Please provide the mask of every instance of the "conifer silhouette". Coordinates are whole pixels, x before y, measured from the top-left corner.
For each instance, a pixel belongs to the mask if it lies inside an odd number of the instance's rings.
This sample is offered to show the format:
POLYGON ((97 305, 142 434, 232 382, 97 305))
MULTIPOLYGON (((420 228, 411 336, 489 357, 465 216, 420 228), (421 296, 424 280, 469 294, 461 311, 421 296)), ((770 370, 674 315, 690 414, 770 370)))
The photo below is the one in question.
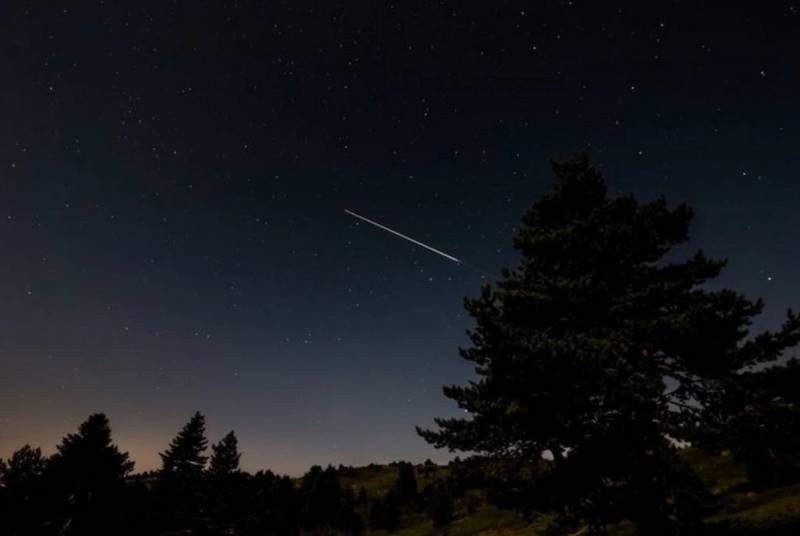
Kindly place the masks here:
POLYGON ((751 319, 761 312, 762 304, 731 290, 710 290, 702 284, 718 276, 726 262, 708 258, 701 251, 684 261, 671 262, 665 257, 674 247, 686 241, 693 212, 683 204, 670 209, 663 198, 643 204, 631 196, 609 197, 605 179, 584 154, 553 164, 556 184, 526 212, 512 242, 522 257, 515 269, 505 271, 496 286, 483 285, 479 296, 464 302, 477 327, 470 333, 471 345, 460 354, 476 365, 478 379, 465 386, 448 386, 443 392, 467 413, 464 418, 437 419, 438 430, 418 430, 424 438, 438 447, 483 453, 498 460, 535 466, 545 455, 552 458, 549 486, 542 495, 551 504, 539 505, 593 519, 592 531, 602 533, 604 525, 626 515, 635 520, 644 534, 671 534, 679 530, 674 520, 680 517, 672 488, 680 475, 673 440, 692 441, 713 430, 721 440, 727 422, 733 422, 737 407, 725 398, 741 384, 743 370, 777 363, 782 351, 800 339, 800 319, 791 313, 781 330, 746 340, 751 319))
POLYGON ((208 444, 205 434, 205 418, 200 412, 196 412, 189 421, 172 441, 165 452, 160 454, 162 461, 162 472, 164 476, 171 476, 197 478, 201 475, 206 465, 207 457, 203 454, 206 450, 208 444))

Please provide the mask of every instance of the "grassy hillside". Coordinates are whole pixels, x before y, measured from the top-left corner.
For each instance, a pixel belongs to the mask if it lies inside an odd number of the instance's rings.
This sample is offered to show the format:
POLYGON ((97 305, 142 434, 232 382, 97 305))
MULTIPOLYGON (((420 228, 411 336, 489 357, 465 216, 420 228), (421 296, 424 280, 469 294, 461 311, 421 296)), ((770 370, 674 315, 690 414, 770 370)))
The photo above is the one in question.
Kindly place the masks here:
POLYGON ((696 451, 687 450, 686 456, 719 499, 719 510, 707 518, 708 522, 722 526, 738 534, 749 534, 759 530, 768 534, 800 534, 800 485, 787 486, 757 491, 749 490, 744 472, 728 457, 708 457, 696 451))
MULTIPOLYGON (((393 533, 397 536, 420 536, 443 533, 465 535, 531 535, 532 526, 515 513, 501 510, 488 503, 484 494, 479 491, 471 491, 464 497, 456 501, 455 520, 444 529, 435 529, 429 516, 425 514, 406 515, 402 517, 399 529, 393 533)), ((368 467, 354 468, 353 473, 341 478, 343 488, 351 488, 355 494, 362 488, 366 490, 369 497, 382 496, 393 486, 397 477, 396 467, 372 465, 368 467)), ((428 475, 422 472, 417 473, 419 489, 423 489, 437 478, 445 478, 448 473, 447 467, 437 467, 434 474, 428 475)), ((387 531, 371 531, 367 530, 367 534, 380 535, 387 531)), ((364 507, 361 512, 363 518, 367 519, 367 511, 364 507)))
MULTIPOLYGON (((710 456, 688 448, 683 454, 709 488, 717 500, 718 508, 706 520, 709 525, 708 534, 732 534, 793 535, 800 534, 800 485, 789 486, 759 491, 749 490, 744 472, 727 456, 710 456)), ((456 500, 454 520, 444 528, 435 529, 429 516, 425 514, 406 515, 401 518, 400 527, 394 534, 398 536, 422 536, 438 534, 498 536, 576 534, 582 533, 582 527, 575 527, 567 531, 555 527, 546 515, 530 523, 513 512, 501 510, 489 503, 483 491, 475 490, 456 500)), ((372 465, 368 467, 353 468, 341 477, 342 486, 353 490, 357 495, 362 487, 369 497, 383 496, 393 485, 397 476, 396 467, 372 465)), ((448 473, 448 467, 437 467, 430 475, 418 469, 417 476, 420 491, 437 478, 445 478, 448 473)), ((633 535, 635 531, 626 523, 611 529, 615 536, 633 535)), ((367 529, 366 534, 383 535, 385 531, 371 531, 367 529)), ((360 513, 367 520, 366 506, 360 513)))

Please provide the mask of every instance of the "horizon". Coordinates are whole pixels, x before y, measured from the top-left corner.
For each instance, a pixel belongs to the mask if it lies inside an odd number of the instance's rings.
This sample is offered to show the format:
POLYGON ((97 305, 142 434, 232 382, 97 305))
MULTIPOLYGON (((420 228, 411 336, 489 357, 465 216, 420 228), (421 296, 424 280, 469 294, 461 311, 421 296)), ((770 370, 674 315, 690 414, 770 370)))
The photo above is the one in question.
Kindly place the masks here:
MULTIPOLYGON (((363 467, 371 464, 388 465, 394 462, 406 461, 415 464, 422 464, 427 458, 440 465, 446 464, 458 455, 434 450, 433 455, 420 459, 395 458, 391 456, 372 460, 360 459, 355 462, 348 462, 343 458, 339 460, 320 460, 307 462, 285 456, 288 449, 281 451, 274 457, 255 458, 265 460, 268 465, 260 465, 261 462, 252 461, 253 456, 247 454, 249 450, 247 440, 240 435, 238 431, 234 430, 239 440, 242 470, 252 473, 262 470, 269 470, 277 474, 297 478, 305 474, 310 467, 317 465, 322 467, 342 465, 346 466, 363 467), (278 465, 287 469, 277 469, 278 465)), ((113 440, 122 452, 127 452, 135 465, 131 475, 161 470, 161 459, 159 454, 167 450, 170 441, 191 415, 176 425, 175 430, 162 437, 154 438, 147 442, 148 446, 163 438, 163 447, 155 452, 151 452, 145 447, 138 450, 126 447, 130 439, 135 440, 141 437, 140 432, 135 432, 136 436, 117 432, 119 427, 111 415, 106 414, 110 421, 113 440)), ((88 414, 76 422, 74 427, 66 430, 51 446, 33 442, 24 442, 7 452, 0 452, 0 459, 8 459, 12 452, 26 444, 34 448, 40 448, 44 456, 50 456, 56 452, 56 446, 67 433, 75 432, 79 424, 85 420, 88 414)), ((229 431, 216 425, 209 418, 207 436, 209 444, 206 454, 210 453, 210 445, 217 442, 229 431)), ((297 444, 291 444, 292 448, 296 448, 297 444)))

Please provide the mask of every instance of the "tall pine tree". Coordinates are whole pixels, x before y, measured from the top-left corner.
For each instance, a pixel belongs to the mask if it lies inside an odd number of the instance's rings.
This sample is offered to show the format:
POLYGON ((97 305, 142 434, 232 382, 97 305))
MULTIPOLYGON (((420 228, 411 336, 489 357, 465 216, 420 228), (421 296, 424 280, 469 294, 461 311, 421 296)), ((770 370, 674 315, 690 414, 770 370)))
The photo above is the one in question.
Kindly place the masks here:
POLYGON ((196 412, 171 442, 167 450, 161 454, 162 466, 156 488, 157 501, 161 510, 158 516, 163 531, 173 527, 181 527, 190 528, 194 522, 207 516, 208 488, 204 484, 204 474, 207 458, 204 454, 207 448, 207 440, 205 436, 205 418, 200 412, 196 412))
POLYGON ((203 473, 207 459, 204 454, 208 444, 205 434, 205 417, 197 411, 171 442, 168 449, 160 455, 162 462, 162 476, 169 477, 197 478, 203 473))
POLYGON ((665 257, 673 247, 686 241, 693 212, 683 204, 670 209, 663 198, 643 204, 631 196, 609 197, 604 179, 584 154, 553 165, 556 183, 524 216, 512 243, 522 256, 516 269, 505 271, 496 286, 483 285, 479 296, 464 303, 477 325, 470 333, 471 345, 460 354, 476 365, 477 380, 465 386, 448 386, 443 392, 468 414, 465 418, 437 419, 438 430, 420 430, 421 436, 438 447, 484 453, 496 459, 533 466, 544 456, 553 458, 545 506, 589 519, 593 532, 602 534, 606 524, 624 515, 633 519, 645 534, 669 534, 678 529, 669 521, 682 513, 673 486, 678 475, 673 440, 697 440, 698 425, 711 422, 706 411, 714 405, 718 423, 731 405, 720 402, 748 369, 777 361, 785 348, 797 342, 800 322, 791 312, 782 330, 746 340, 749 322, 763 307, 732 290, 709 290, 702 285, 717 276, 726 263, 698 253, 682 262, 669 262, 665 257))
POLYGON ((62 504, 52 509, 57 518, 55 522, 62 527, 61 534, 93 534, 105 531, 123 533, 126 527, 125 511, 127 507, 124 493, 125 479, 135 466, 126 452, 122 452, 113 444, 109 422, 105 414, 92 414, 79 428, 77 433, 68 434, 57 447, 57 451, 50 459, 47 470, 48 491, 57 496, 56 500, 62 504))

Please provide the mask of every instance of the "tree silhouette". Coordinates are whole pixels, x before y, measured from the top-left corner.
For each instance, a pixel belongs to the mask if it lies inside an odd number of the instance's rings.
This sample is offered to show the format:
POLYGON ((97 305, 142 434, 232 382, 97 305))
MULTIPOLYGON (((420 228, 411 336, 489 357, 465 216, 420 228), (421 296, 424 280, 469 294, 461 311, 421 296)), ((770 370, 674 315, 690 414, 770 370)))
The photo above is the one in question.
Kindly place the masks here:
POLYGON ((673 442, 667 439, 696 440, 699 427, 712 422, 704 410, 722 397, 727 385, 735 385, 744 369, 775 361, 783 349, 797 342, 800 321, 792 314, 781 330, 745 341, 750 321, 763 307, 730 290, 708 290, 700 285, 718 275, 726 262, 709 259, 701 251, 683 262, 668 262, 664 255, 686 239, 692 212, 685 204, 669 209, 664 199, 642 204, 631 196, 609 198, 605 180, 584 154, 553 165, 556 179, 553 189, 533 205, 523 217, 513 243, 522 256, 516 269, 505 271, 497 286, 483 285, 479 296, 464 303, 476 323, 469 346, 460 355, 475 364, 478 380, 466 386, 447 386, 443 392, 469 414, 465 418, 437 419, 438 430, 419 431, 424 438, 438 447, 484 453, 498 459, 532 465, 546 455, 552 458, 551 506, 592 519, 592 531, 602 534, 605 524, 624 514, 635 519, 644 534, 669 534, 677 530, 671 520, 678 516, 670 497, 676 472, 673 442))
POLYGON ((7 462, 0 462, 0 513, 0 534, 40 534, 45 516, 43 500, 43 478, 47 461, 42 456, 40 449, 26 445, 15 452, 7 462))
POLYGON ((276 528, 274 534, 297 534, 299 527, 299 509, 298 500, 293 481, 288 477, 282 477, 277 479, 274 486, 270 504, 273 514, 274 520, 272 524, 276 528))
POLYGON ((50 459, 47 469, 50 491, 57 492, 62 500, 58 522, 62 525, 61 534, 95 534, 118 527, 117 532, 121 532, 125 527, 124 511, 126 507, 124 493, 125 479, 135 466, 126 452, 121 452, 113 443, 108 419, 103 413, 92 415, 80 425, 77 433, 68 434, 57 447, 57 451, 50 459))
POLYGON ((300 493, 304 504, 303 517, 305 529, 312 529, 327 523, 334 523, 340 507, 341 488, 338 476, 335 469, 330 466, 323 470, 320 466, 312 466, 302 479, 300 493))
POLYGON ((363 532, 364 528, 364 522, 355 509, 353 501, 342 501, 334 524, 335 528, 343 532, 352 536, 357 536, 363 532))
POLYGON ((441 528, 448 524, 452 521, 454 513, 454 499, 449 489, 445 486, 441 484, 431 485, 428 507, 434 528, 441 528))
POLYGON ((737 461, 745 465, 750 482, 757 487, 794 483, 800 481, 800 390, 800 362, 791 358, 785 363, 758 370, 749 370, 726 382, 717 394, 718 398, 712 398, 705 412, 712 425, 705 428, 698 443, 714 450, 731 449, 737 461))
POLYGON ((382 529, 392 533, 399 527, 400 507, 395 489, 390 489, 385 496, 376 498, 371 502, 369 510, 369 524, 371 529, 382 529))
POLYGON ((209 465, 209 472, 212 476, 219 477, 236 473, 239 471, 240 454, 238 450, 238 441, 233 431, 231 431, 217 444, 212 445, 212 453, 209 465))
POLYGON ((398 475, 395 485, 398 501, 403 505, 407 505, 416 500, 418 491, 417 482, 413 465, 407 462, 400 462, 398 465, 398 475))
POLYGON ((424 461, 423 466, 423 474, 429 477, 435 476, 437 471, 437 465, 429 458, 424 461))
POLYGON ((160 454, 162 461, 162 474, 166 477, 175 477, 193 479, 199 478, 204 470, 207 459, 203 454, 207 447, 207 440, 205 436, 205 418, 200 412, 196 412, 185 426, 181 429, 176 437, 171 442, 166 452, 160 454))
MULTIPOLYGON (((207 504, 216 497, 210 495, 204 479, 204 470, 207 458, 204 454, 207 447, 207 440, 205 436, 205 418, 200 412, 196 412, 171 442, 167 450, 160 454, 162 464, 155 489, 155 501, 159 507, 155 512, 156 523, 161 531, 176 530, 198 530, 209 525, 207 504)), ((219 505, 214 511, 225 510, 228 502, 219 505)))

